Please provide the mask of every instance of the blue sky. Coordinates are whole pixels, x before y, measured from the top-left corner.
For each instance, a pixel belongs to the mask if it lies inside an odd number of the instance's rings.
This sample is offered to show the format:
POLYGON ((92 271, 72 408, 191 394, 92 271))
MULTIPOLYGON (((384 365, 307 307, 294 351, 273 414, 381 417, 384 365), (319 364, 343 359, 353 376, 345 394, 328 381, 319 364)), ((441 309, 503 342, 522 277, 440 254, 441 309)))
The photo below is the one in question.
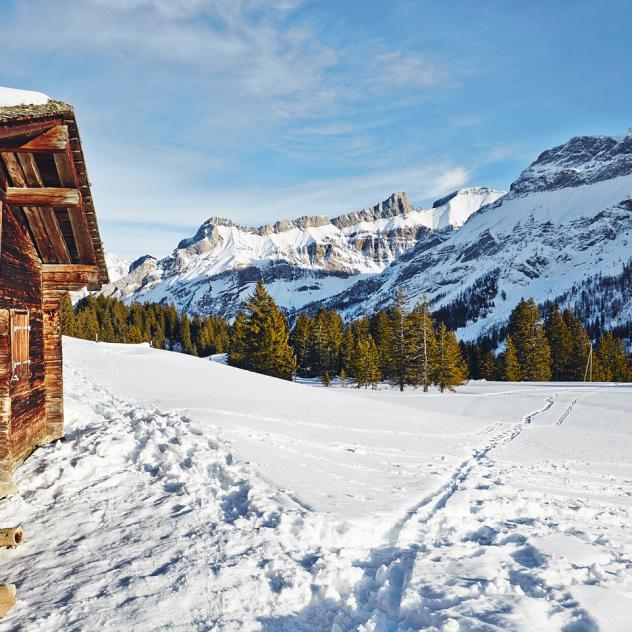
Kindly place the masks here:
POLYGON ((420 205, 463 185, 484 185, 504 188, 543 150, 578 134, 618 134, 632 126, 632 37, 632 2, 567 0, 519 2, 495 1, 318 0, 0 0, 0 85, 38 90, 75 105, 106 249, 129 258, 148 253, 164 256, 209 216, 220 215, 251 226, 306 214, 334 215, 376 203, 394 191, 404 190, 420 205))

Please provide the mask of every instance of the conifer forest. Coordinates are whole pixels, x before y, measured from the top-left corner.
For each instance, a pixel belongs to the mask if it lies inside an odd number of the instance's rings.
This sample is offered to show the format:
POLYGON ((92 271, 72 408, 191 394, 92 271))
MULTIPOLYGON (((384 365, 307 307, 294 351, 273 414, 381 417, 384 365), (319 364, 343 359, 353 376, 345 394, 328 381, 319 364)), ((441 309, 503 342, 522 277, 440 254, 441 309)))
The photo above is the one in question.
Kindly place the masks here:
POLYGON ((512 313, 501 336, 473 341, 458 341, 454 331, 447 328, 445 314, 433 313, 428 301, 410 305, 402 290, 395 294, 392 307, 346 323, 337 311, 322 309, 313 314, 301 313, 292 325, 261 282, 243 304, 232 324, 219 316, 190 316, 171 305, 135 302, 128 306, 119 299, 89 295, 73 306, 68 297, 62 303, 63 335, 104 342, 149 343, 154 347, 204 357, 214 354, 226 354, 229 365, 284 379, 317 378, 327 387, 336 379, 344 386, 373 387, 384 381, 403 391, 407 385, 426 391, 433 385, 444 391, 471 379, 510 381, 602 381, 626 382, 632 379, 631 357, 622 338, 605 331, 593 342, 582 322, 570 309, 561 310, 557 303, 540 308, 533 299, 522 299, 512 313))

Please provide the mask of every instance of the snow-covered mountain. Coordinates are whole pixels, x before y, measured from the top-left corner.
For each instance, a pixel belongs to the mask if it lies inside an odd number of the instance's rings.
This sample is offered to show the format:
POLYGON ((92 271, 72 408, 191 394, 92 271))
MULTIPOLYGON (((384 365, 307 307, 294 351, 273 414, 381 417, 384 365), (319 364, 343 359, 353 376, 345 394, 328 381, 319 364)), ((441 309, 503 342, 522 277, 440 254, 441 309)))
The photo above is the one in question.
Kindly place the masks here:
MULTIPOLYGON (((109 280, 112 284, 129 273, 131 262, 124 259, 113 253, 105 252, 105 260, 108 271, 109 280)), ((91 293, 85 288, 75 292, 70 292, 71 299, 74 304, 91 293)))
POLYGON ((460 230, 451 232, 445 239, 417 243, 380 275, 360 282, 330 300, 309 306, 324 305, 342 310, 347 317, 357 316, 387 305, 396 289, 402 287, 413 302, 426 294, 433 304, 465 338, 477 336, 504 322, 521 297, 533 296, 538 302, 557 300, 576 309, 587 322, 598 318, 607 328, 632 321, 632 134, 631 130, 621 137, 578 137, 542 153, 511 186, 509 193, 471 216, 460 230))
POLYGON ((105 259, 108 271, 110 282, 114 282, 128 274, 131 263, 130 261, 122 258, 114 253, 106 252, 105 255, 105 259))
POLYGON ((146 255, 132 263, 129 274, 105 287, 103 293, 129 301, 173 302, 179 308, 191 312, 218 313, 228 317, 234 316, 241 302, 252 290, 257 281, 262 278, 279 304, 290 311, 302 308, 305 304, 327 299, 344 291, 359 280, 377 275, 418 243, 430 244, 442 241, 480 207, 493 202, 503 195, 503 191, 479 187, 459 190, 438 201, 429 209, 413 208, 405 192, 396 193, 377 205, 330 219, 324 216, 313 216, 281 221, 256 228, 240 226, 225 218, 214 217, 204 222, 193 237, 182 241, 171 255, 161 260, 146 255))

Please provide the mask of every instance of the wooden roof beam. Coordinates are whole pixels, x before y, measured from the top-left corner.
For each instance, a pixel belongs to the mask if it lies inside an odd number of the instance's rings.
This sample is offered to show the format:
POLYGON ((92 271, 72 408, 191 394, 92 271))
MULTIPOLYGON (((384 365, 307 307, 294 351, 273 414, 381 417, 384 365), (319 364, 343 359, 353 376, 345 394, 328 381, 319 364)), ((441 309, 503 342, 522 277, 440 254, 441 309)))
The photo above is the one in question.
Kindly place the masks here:
MULTIPOLYGON (((62 233, 53 208, 49 206, 41 206, 38 211, 41 221, 55 254, 55 260, 61 263, 70 264, 71 260, 65 240, 62 233)), ((39 169, 33 155, 34 154, 18 154, 17 157, 25 177, 27 185, 31 187, 43 187, 43 183, 39 169)))
POLYGON ((45 294, 57 291, 77 291, 82 289, 87 286, 91 289, 100 289, 99 276, 99 270, 96 265, 66 264, 44 264, 42 267, 42 287, 45 294))
POLYGON ((41 188, 18 187, 7 187, 6 194, 6 202, 11 205, 20 206, 41 206, 64 207, 80 207, 82 200, 79 189, 69 188, 45 187, 41 188))
POLYGON ((30 139, 19 143, 12 143, 10 138, 5 140, 6 146, 4 143, 0 144, 0 153, 9 152, 16 153, 51 152, 53 153, 66 151, 69 145, 69 138, 68 127, 65 125, 57 125, 30 139))
MULTIPOLYGON (((74 209, 68 209, 68 213, 74 238, 77 248, 79 259, 82 263, 95 263, 96 257, 90 234, 83 209, 76 208, 74 209)), ((68 152, 54 154, 54 159, 61 185, 65 187, 74 187, 77 181, 77 177, 70 149, 68 152)))
MULTIPOLYGON (((55 261, 56 257, 54 249, 48 236, 38 208, 29 206, 24 206, 23 211, 40 256, 44 262, 55 261)), ((27 175, 36 179, 30 181, 40 186, 39 172, 36 166, 31 165, 25 159, 28 155, 22 155, 20 161, 15 153, 4 153, 1 156, 13 185, 20 188, 25 187, 30 183, 27 180, 27 175), (27 174, 23 168, 23 164, 27 166, 27 174)), ((5 188, 5 201, 9 203, 6 193, 9 187, 5 188)))

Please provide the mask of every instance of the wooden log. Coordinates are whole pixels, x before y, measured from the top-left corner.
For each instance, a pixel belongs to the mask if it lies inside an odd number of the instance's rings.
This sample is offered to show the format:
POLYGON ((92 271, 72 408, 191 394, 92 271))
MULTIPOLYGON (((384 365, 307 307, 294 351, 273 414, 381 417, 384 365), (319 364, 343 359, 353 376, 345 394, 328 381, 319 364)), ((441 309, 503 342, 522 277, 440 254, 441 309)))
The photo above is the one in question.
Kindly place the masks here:
POLYGON ((0 528, 0 547, 14 547, 21 543, 23 539, 23 532, 21 527, 17 527, 13 528, 0 528))
POLYGON ((15 606, 16 602, 16 586, 12 584, 0 585, 0 618, 2 618, 15 606))
POLYGON ((54 159, 61 185, 64 187, 74 188, 76 185, 76 174, 70 151, 67 152, 55 154, 54 159))
POLYGON ((88 265, 74 264, 66 265, 46 264, 42 266, 42 288, 45 300, 48 295, 60 290, 69 291, 76 291, 95 284, 99 284, 99 268, 95 265, 88 265))
POLYGON ((35 121, 18 125, 12 125, 14 124, 0 126, 0 140, 6 143, 10 142, 10 138, 15 138, 27 136, 33 137, 43 133, 53 127, 59 125, 66 125, 67 123, 61 116, 52 119, 41 121, 35 121))
POLYGON ((68 126, 64 125, 57 125, 24 142, 12 144, 11 142, 0 146, 0 152, 28 153, 35 152, 64 152, 67 148, 69 144, 68 126))
POLYGON ((8 204, 18 206, 31 206, 76 207, 81 206, 81 195, 78 189, 52 187, 40 188, 17 187, 7 187, 6 196, 6 200, 8 204))
MULTIPOLYGON (((47 240, 51 245, 54 252, 54 259, 47 256, 45 261, 55 260, 61 263, 70 263, 71 261, 68 249, 54 211, 52 207, 51 206, 41 207, 38 211, 42 225, 46 233, 47 240)), ((32 154, 18 154, 18 160, 22 168, 26 183, 30 187, 43 187, 43 183, 39 169, 35 160, 32 154)))
POLYGON ((2 153, 2 159, 5 165, 8 174, 14 186, 19 187, 26 187, 27 183, 21 167, 16 155, 12 153, 2 153))

